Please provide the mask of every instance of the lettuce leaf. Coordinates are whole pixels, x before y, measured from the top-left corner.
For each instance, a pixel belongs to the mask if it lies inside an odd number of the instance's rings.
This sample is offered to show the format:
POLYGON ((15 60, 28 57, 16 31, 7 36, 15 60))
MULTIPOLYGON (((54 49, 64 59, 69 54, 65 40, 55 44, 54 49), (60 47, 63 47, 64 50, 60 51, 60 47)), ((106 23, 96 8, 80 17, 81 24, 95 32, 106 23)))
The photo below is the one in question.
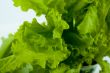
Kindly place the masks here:
POLYGON ((13 35, 10 34, 8 38, 7 39, 3 39, 3 43, 0 49, 0 73, 81 73, 83 69, 83 73, 92 73, 92 71, 91 71, 95 64, 99 64, 102 68, 102 73, 109 73, 109 67, 110 65, 101 59, 105 56, 110 56, 110 24, 109 20, 110 16, 110 0, 78 0, 80 1, 74 0, 13 0, 14 4, 16 7, 20 6, 23 11, 26 11, 30 9, 34 10, 37 15, 36 16, 44 14, 48 24, 44 23, 40 24, 38 23, 36 18, 33 18, 32 22, 24 21, 24 22, 19 28, 15 34, 13 35))
POLYGON ((64 10, 65 3, 64 0, 12 0, 14 1, 14 5, 17 6, 21 6, 21 8, 23 11, 27 11, 28 9, 32 9, 38 14, 36 15, 46 14, 50 8, 52 8, 56 9, 60 12, 62 13, 64 10))
POLYGON ((11 54, 10 50, 11 50, 10 46, 12 45, 12 42, 14 38, 12 34, 10 34, 9 33, 8 38, 4 38, 3 36, 2 41, 2 46, 0 46, 0 58, 2 58, 9 55, 10 54, 11 54))

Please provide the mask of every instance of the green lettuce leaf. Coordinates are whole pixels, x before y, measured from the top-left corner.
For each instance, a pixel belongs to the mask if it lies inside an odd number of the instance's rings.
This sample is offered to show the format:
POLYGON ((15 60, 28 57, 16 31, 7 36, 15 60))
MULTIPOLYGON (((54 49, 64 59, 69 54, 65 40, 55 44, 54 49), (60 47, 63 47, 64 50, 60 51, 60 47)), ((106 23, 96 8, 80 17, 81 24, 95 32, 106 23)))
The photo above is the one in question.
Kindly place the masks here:
POLYGON ((99 22, 98 15, 97 14, 97 10, 95 6, 90 6, 88 9, 88 10, 84 18, 84 19, 81 23, 80 25, 79 23, 78 29, 81 34, 83 34, 95 32, 98 30, 99 22))
POLYGON ((21 9, 24 11, 28 11, 26 10, 32 9, 38 14, 36 15, 46 14, 48 11, 48 9, 52 8, 56 9, 60 12, 62 12, 60 13, 64 12, 64 8, 65 4, 64 0, 12 0, 14 1, 14 5, 17 6, 21 6, 21 9))
POLYGON ((105 56, 110 56, 110 24, 109 20, 110 16, 110 0, 78 0, 80 1, 74 0, 13 0, 15 6, 20 6, 23 11, 27 11, 30 9, 34 10, 37 15, 36 16, 44 14, 47 21, 47 25, 46 23, 39 24, 35 18, 34 17, 32 22, 25 21, 20 27, 14 35, 9 35, 8 39, 3 39, 3 44, 0 49, 0 73, 52 73, 81 73, 81 71, 91 73, 90 68, 96 64, 100 64, 102 68, 102 73, 109 73, 109 64, 101 60, 105 56))
POLYGON ((12 42, 14 38, 12 34, 10 34, 9 33, 8 38, 4 38, 3 36, 2 41, 2 45, 0 47, 0 58, 2 58, 9 55, 10 53, 11 55, 10 49, 11 51, 11 47, 10 47, 12 44, 12 42), (8 52, 8 53, 7 54, 7 52, 8 52))
POLYGON ((61 38, 63 31, 63 30, 68 29, 69 29, 69 25, 60 17, 63 15, 59 14, 57 10, 51 9, 46 16, 49 28, 54 29, 53 32, 53 38, 61 38))
MULTIPOLYGON (((69 54, 69 50, 68 52, 67 47, 64 41, 62 40, 64 39, 58 38, 54 38, 53 35, 52 31, 49 30, 51 29, 49 28, 45 28, 49 26, 44 25, 41 25, 34 19, 32 23, 24 22, 24 23, 16 33, 14 36, 14 42, 12 44, 12 48, 13 56, 11 58, 9 57, 6 58, 5 61, 8 63, 4 64, 4 61, 5 60, 1 60, 1 62, 3 65, 0 66, 1 72, 3 71, 4 72, 9 72, 16 69, 16 68, 20 68, 23 64, 33 63, 33 62, 37 65, 42 66, 40 67, 45 68, 47 65, 50 68, 56 68, 60 62, 67 58, 69 54), (49 32, 47 31, 51 31, 50 32, 50 35, 49 32)), ((53 30, 54 32, 54 29, 53 30)))

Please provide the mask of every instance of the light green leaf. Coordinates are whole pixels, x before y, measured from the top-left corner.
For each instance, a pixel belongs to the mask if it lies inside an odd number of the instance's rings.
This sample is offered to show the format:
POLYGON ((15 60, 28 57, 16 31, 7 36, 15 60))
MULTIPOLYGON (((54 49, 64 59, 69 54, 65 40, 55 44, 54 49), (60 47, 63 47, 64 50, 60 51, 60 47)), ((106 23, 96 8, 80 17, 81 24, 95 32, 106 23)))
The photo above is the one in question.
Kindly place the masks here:
POLYGON ((98 30, 99 22, 97 12, 97 8, 94 6, 90 6, 88 9, 88 10, 85 16, 83 22, 82 20, 81 25, 80 23, 78 27, 77 27, 80 33, 83 34, 95 32, 98 30))
POLYGON ((61 12, 64 12, 64 8, 65 4, 64 0, 12 0, 14 1, 14 5, 17 6, 21 6, 21 9, 24 11, 28 11, 26 10, 32 9, 38 14, 36 15, 45 14, 49 11, 47 10, 51 8, 57 9, 59 12, 63 13, 61 12))
POLYGON ((63 31, 63 30, 68 29, 69 29, 69 25, 60 17, 63 15, 59 14, 60 13, 56 10, 52 9, 53 10, 50 10, 46 16, 48 22, 48 26, 52 29, 53 29, 53 38, 61 38, 63 31))
POLYGON ((6 52, 11 50, 10 46, 11 46, 13 39, 14 39, 12 34, 9 34, 8 38, 2 38, 2 45, 0 47, 0 58, 4 57, 4 55, 5 57, 7 53, 8 54, 10 52, 6 53, 6 52))

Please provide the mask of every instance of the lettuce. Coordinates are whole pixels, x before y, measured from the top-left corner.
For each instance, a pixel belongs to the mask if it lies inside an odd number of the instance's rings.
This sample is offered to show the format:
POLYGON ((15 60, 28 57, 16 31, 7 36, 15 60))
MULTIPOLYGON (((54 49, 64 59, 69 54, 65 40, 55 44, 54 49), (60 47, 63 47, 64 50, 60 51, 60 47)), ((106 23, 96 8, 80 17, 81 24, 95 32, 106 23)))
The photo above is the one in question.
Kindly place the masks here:
POLYGON ((47 25, 46 23, 42 23, 42 24, 38 23, 36 18, 33 18, 32 22, 24 21, 24 22, 19 28, 15 34, 9 34, 9 38, 3 39, 3 43, 1 47, 0 48, 0 73, 93 73, 92 69, 94 66, 92 65, 99 64, 102 68, 102 69, 101 73, 109 73, 110 71, 110 66, 107 62, 103 61, 103 57, 106 56, 110 56, 110 20, 109 22, 110 14, 110 0, 78 0, 80 1, 74 0, 13 0, 15 6, 20 6, 23 11, 27 11, 30 9, 34 10, 36 12, 36 16, 40 16, 40 15, 44 14, 47 21, 47 25))

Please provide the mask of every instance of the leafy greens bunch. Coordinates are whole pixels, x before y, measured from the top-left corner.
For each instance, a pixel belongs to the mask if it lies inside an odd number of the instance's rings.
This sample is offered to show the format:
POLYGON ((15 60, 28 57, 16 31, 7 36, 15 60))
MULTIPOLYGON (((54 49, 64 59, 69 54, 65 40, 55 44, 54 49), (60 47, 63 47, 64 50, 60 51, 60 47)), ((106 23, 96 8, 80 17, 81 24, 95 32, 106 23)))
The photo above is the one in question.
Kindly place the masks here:
MULTIPOLYGON (((37 19, 33 18, 33 20, 31 23, 27 21, 25 21, 14 35, 10 34, 8 38, 1 38, 3 39, 3 43, 0 49, 0 73, 81 73, 82 67, 87 66, 91 66, 95 64, 99 64, 103 68, 102 69, 101 73, 110 73, 110 65, 106 62, 101 59, 105 56, 110 56, 110 4, 110 0, 13 0, 15 6, 20 6, 23 11, 28 11, 29 9, 33 9, 36 13, 37 16, 44 14, 47 21, 47 25, 46 23, 38 24, 37 19)), ((88 71, 84 73, 91 73, 88 71)))

